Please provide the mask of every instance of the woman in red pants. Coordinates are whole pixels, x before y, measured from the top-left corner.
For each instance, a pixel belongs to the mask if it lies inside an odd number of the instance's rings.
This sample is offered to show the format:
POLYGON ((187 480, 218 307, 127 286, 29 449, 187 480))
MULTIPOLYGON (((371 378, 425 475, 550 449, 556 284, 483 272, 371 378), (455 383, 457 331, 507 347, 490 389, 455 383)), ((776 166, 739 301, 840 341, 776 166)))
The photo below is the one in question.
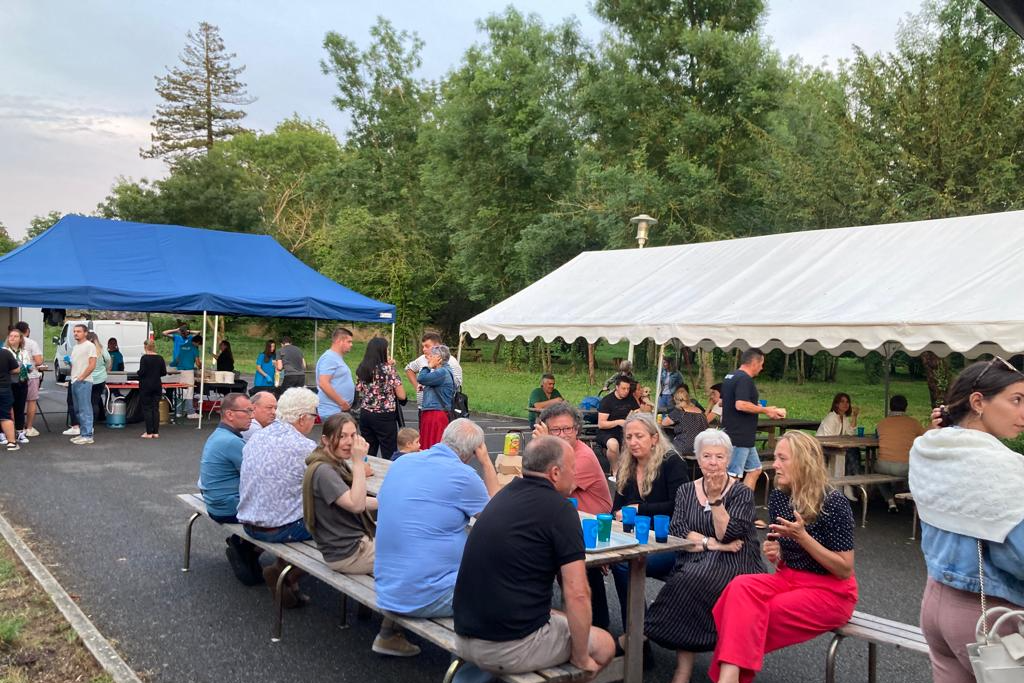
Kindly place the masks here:
POLYGON ((821 448, 815 439, 803 433, 790 431, 781 437, 775 448, 775 486, 769 500, 769 517, 774 520, 762 549, 766 557, 777 568, 772 575, 754 574, 738 576, 729 583, 713 610, 719 638, 709 672, 712 680, 718 683, 748 683, 762 667, 764 654, 791 645, 803 642, 848 623, 857 600, 857 585, 854 573, 854 521, 849 503, 843 495, 829 486, 821 448))

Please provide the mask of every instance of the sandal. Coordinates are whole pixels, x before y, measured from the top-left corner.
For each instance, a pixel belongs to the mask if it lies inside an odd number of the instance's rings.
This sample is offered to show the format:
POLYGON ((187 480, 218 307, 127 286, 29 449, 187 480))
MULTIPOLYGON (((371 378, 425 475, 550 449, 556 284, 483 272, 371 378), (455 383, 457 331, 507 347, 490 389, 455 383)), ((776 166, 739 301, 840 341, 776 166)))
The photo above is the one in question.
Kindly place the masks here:
POLYGON ((756 529, 763 530, 768 528, 768 523, 760 519, 756 519, 754 522, 754 526, 756 529))

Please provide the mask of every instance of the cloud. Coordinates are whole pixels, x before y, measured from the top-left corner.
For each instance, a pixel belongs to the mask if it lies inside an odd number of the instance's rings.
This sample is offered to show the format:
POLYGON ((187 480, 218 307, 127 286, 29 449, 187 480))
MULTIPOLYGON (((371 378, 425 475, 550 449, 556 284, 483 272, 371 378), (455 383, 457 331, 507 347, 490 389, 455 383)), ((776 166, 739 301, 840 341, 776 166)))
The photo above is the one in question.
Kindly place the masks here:
POLYGON ((0 94, 0 124, 13 128, 17 128, 28 134, 45 138, 66 138, 84 135, 94 138, 115 138, 136 140, 140 146, 146 143, 149 137, 149 118, 145 109, 122 110, 80 101, 64 101, 30 95, 10 94, 0 94))

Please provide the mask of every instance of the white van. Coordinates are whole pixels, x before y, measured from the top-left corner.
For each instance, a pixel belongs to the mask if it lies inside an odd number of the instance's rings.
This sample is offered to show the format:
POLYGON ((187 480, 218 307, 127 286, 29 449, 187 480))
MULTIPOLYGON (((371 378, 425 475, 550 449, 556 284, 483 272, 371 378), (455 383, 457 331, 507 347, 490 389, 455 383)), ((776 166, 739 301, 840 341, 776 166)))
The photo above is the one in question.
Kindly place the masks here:
POLYGON ((149 331, 147 323, 143 321, 101 320, 69 320, 64 323, 59 336, 52 338, 56 348, 53 366, 55 370, 57 381, 64 382, 70 373, 70 364, 64 360, 65 356, 69 356, 75 343, 73 329, 75 325, 84 324, 98 335, 101 344, 106 348, 108 339, 112 337, 118 339, 118 347, 124 358, 126 372, 133 373, 138 371, 140 359, 144 352, 144 343, 148 337, 149 331))

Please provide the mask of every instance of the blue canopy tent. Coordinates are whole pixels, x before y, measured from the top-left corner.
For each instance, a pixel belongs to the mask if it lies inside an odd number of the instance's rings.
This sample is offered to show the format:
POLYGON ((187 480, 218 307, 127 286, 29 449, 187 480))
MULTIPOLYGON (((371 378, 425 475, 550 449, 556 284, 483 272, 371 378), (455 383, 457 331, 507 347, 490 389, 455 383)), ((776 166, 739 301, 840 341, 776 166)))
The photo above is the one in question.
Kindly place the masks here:
MULTIPOLYGON (((39 236, 0 258, 0 306, 22 306, 203 314, 205 331, 207 313, 353 321, 391 324, 394 337, 395 305, 380 302, 346 288, 305 265, 269 236, 217 231, 170 225, 145 224, 69 215, 39 236)), ((205 334, 202 365, 205 369, 205 334)))

